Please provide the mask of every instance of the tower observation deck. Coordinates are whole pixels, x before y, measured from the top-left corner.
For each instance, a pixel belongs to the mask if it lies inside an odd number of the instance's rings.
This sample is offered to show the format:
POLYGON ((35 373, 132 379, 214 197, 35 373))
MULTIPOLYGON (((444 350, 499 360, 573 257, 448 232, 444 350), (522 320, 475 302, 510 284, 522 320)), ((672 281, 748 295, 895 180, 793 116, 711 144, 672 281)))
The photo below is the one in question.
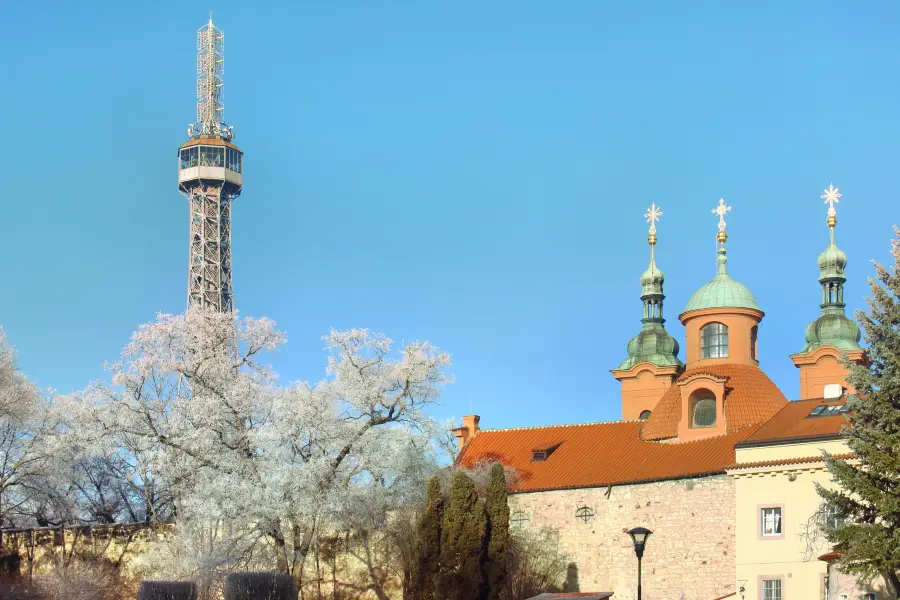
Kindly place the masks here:
POLYGON ((211 15, 209 22, 197 31, 197 122, 188 126, 188 140, 178 150, 178 189, 188 200, 190 212, 190 231, 187 305, 213 309, 224 312, 233 310, 232 267, 231 258, 231 203, 242 191, 243 152, 233 143, 233 128, 224 122, 223 87, 224 33, 213 24, 211 15))

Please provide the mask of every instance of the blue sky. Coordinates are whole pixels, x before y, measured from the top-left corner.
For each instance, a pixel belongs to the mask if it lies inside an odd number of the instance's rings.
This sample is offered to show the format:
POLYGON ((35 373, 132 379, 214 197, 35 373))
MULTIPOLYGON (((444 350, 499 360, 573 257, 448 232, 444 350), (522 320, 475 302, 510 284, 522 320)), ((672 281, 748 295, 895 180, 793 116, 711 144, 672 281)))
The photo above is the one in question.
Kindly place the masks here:
POLYGON ((759 332, 761 365, 790 398, 798 395, 798 374, 787 356, 802 347, 804 327, 818 314, 817 254, 827 246, 826 209, 818 195, 831 181, 842 189, 837 240, 849 256, 847 300, 852 309, 863 306, 870 258, 886 261, 896 215, 896 164, 900 142, 900 5, 895 2, 585 2, 97 2, 89 3, 7 2, 0 6, 0 112, 3 116, 0 320, 19 352, 22 369, 41 384, 68 393, 103 375, 102 363, 116 359, 133 329, 159 312, 181 312, 185 307, 188 211, 176 188, 176 152, 195 113, 195 34, 211 10, 226 35, 225 113, 245 154, 245 190, 234 206, 233 254, 236 303, 242 314, 273 317, 288 334, 290 344, 272 359, 284 379, 319 379, 326 363, 320 338, 331 328, 367 327, 400 339, 425 338, 453 354, 455 380, 436 416, 462 416, 473 406, 487 428, 616 419, 619 414, 619 386, 609 373, 625 357, 625 344, 640 328, 639 276, 648 263, 644 210, 654 201, 663 207, 657 263, 666 272, 668 330, 684 341, 677 317, 692 292, 715 274, 715 203, 723 195, 729 204, 729 269, 767 311, 759 332))

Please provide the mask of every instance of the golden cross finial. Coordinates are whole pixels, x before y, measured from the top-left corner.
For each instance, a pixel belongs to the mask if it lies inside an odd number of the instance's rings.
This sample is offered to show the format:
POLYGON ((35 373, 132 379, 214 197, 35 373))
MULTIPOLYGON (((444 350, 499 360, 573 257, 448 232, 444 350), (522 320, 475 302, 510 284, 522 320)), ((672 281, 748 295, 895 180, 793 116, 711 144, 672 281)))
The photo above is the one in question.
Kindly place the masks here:
POLYGON ((719 217, 718 228, 720 232, 724 232, 726 228, 725 216, 728 211, 732 210, 732 206, 727 206, 723 198, 720 198, 719 203, 711 212, 719 217))
POLYGON ((839 202, 839 199, 843 196, 839 192, 839 188, 835 188, 831 183, 828 189, 824 190, 824 194, 820 196, 826 204, 829 204, 828 215, 830 217, 835 217, 836 215, 834 204, 839 202))
POLYGON ((656 228, 655 224, 663 214, 659 208, 653 202, 650 208, 647 209, 647 212, 644 216, 649 224, 650 222, 649 233, 653 236, 656 232, 656 228))

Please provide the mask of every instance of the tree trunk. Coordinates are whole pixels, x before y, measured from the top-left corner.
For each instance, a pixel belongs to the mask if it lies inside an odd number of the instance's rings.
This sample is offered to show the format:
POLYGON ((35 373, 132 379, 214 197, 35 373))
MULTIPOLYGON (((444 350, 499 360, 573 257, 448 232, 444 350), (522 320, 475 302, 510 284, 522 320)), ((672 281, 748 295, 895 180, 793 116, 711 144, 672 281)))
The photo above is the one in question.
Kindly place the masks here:
POLYGON ((895 572, 889 572, 884 575, 885 580, 893 590, 893 596, 895 600, 900 600, 900 576, 895 572))

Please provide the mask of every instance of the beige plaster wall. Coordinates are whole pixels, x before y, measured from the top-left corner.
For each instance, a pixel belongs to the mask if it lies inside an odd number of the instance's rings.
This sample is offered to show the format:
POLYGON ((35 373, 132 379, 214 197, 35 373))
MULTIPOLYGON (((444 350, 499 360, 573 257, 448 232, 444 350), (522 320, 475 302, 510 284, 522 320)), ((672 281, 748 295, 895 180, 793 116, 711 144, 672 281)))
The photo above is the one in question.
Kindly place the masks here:
MULTIPOLYGON (((824 599, 827 567, 818 557, 832 549, 820 529, 815 515, 823 503, 813 484, 831 485, 831 479, 822 462, 732 471, 735 480, 736 540, 736 576, 738 588, 744 585, 744 599, 760 599, 760 582, 762 578, 783 578, 783 598, 824 599), (760 534, 760 510, 767 506, 782 506, 782 537, 764 539, 760 534)), ((768 453, 780 449, 781 459, 787 455, 816 456, 826 446, 830 452, 839 453, 847 450, 842 441, 753 449, 752 454, 740 449, 739 462, 751 462, 769 459, 768 453), (766 458, 759 459, 758 454, 765 454, 766 458)), ((857 600, 861 595, 851 595, 857 600)))
POLYGON ((616 600, 628 600, 636 597, 637 562, 631 540, 625 530, 642 525, 654 531, 648 542, 643 561, 643 600, 709 600, 735 591, 734 568, 734 482, 727 475, 703 478, 589 489, 553 491, 511 495, 510 500, 512 512, 519 510, 529 519, 527 526, 548 526, 559 530, 563 550, 578 567, 580 591, 614 591, 616 600), (587 523, 575 517, 579 506, 591 507, 595 515, 587 523))

